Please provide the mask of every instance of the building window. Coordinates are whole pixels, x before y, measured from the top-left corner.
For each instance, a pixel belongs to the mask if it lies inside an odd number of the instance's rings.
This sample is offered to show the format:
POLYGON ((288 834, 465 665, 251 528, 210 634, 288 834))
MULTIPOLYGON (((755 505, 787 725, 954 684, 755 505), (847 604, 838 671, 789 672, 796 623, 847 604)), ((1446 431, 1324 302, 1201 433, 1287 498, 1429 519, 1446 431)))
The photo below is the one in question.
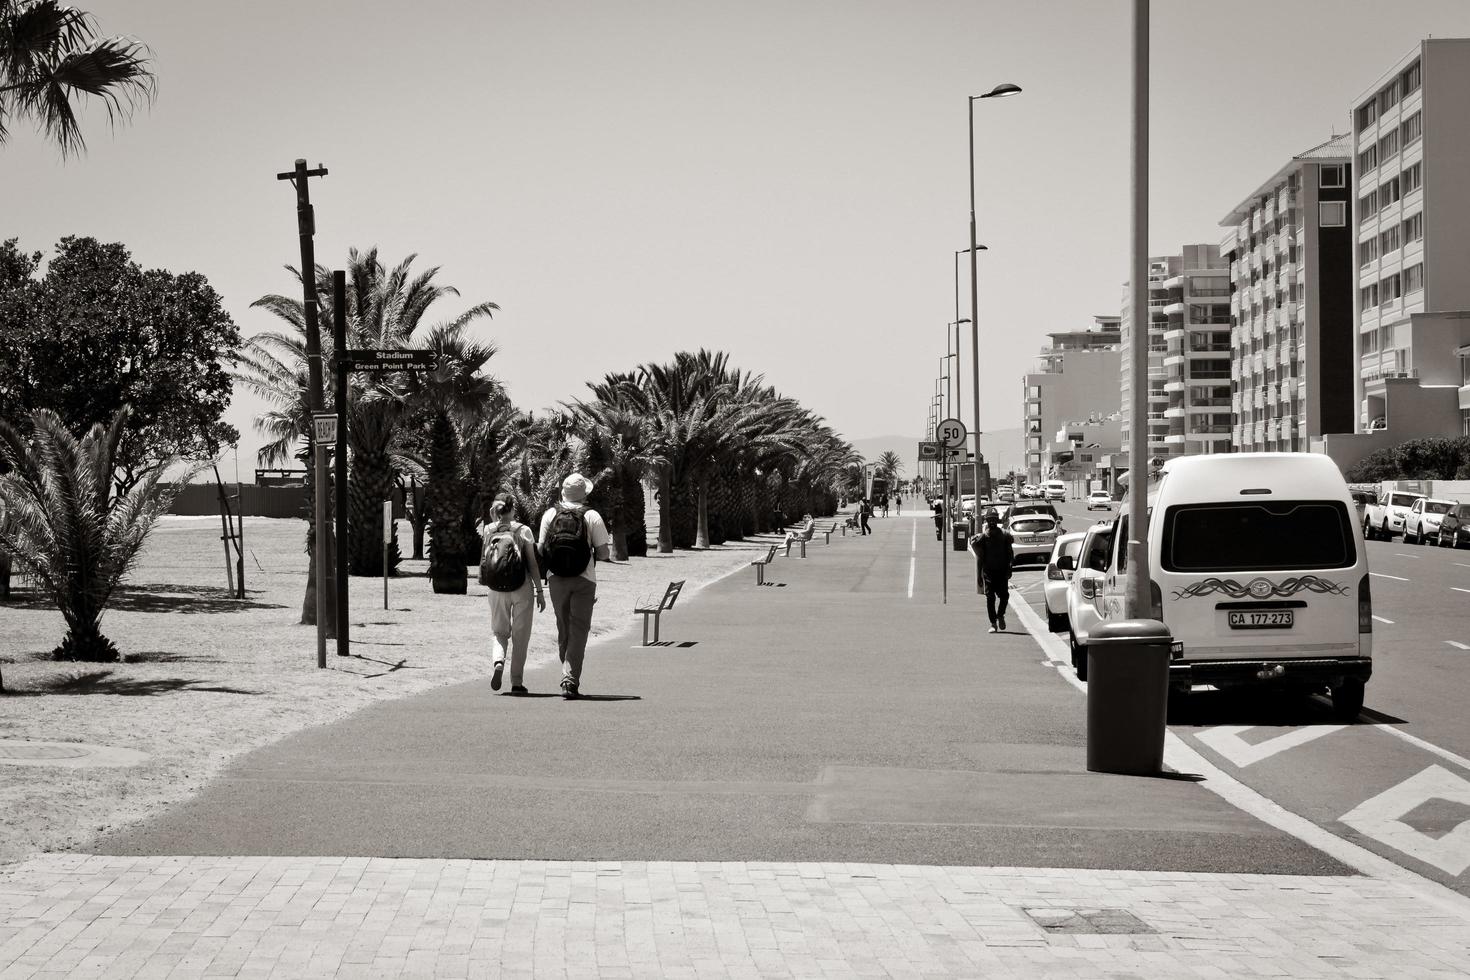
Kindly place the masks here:
POLYGON ((1360 174, 1365 174, 1377 168, 1377 155, 1376 146, 1371 145, 1358 154, 1358 170, 1360 174))
POLYGON ((1402 193, 1407 194, 1419 189, 1422 183, 1422 166, 1419 162, 1405 168, 1402 174, 1402 193))
POLYGON ((1380 115, 1398 103, 1400 89, 1397 77, 1388 84, 1378 97, 1378 104, 1380 115))
POLYGON ((1402 227, 1402 241, 1406 245, 1423 239, 1423 213, 1417 213, 1404 220, 1402 227))
POLYGON ((1422 114, 1417 112, 1405 120, 1400 127, 1402 145, 1406 148, 1418 140, 1422 134, 1422 114))
POLYGON ((1361 334, 1362 353, 1366 355, 1376 353, 1379 348, 1378 344, 1379 332, 1376 328, 1365 332, 1361 334))
POLYGON ((1401 276, 1396 273, 1379 281, 1379 306, 1386 306, 1401 298, 1401 276))
POLYGON ((1397 130, 1393 130, 1380 139, 1376 148, 1379 161, 1385 164, 1399 152, 1399 135, 1397 130))
POLYGON ((1319 227, 1346 227, 1346 207, 1345 202, 1319 202, 1319 227))
POLYGON ((1376 190, 1360 198, 1359 205, 1359 220, 1365 220, 1377 213, 1378 207, 1378 195, 1376 190))
POLYGON ((1345 186, 1344 166, 1340 165, 1324 165, 1319 168, 1319 188, 1341 188, 1345 186))
POLYGON ((1420 263, 1405 269, 1403 274, 1404 292, 1410 293, 1424 289, 1424 265, 1420 263))
POLYGON ((1365 129, 1377 120, 1377 104, 1376 99, 1371 99, 1357 109, 1356 116, 1357 126, 1359 130, 1365 129))
POLYGON ((1401 77, 1403 94, 1406 96, 1419 89, 1421 82, 1421 66, 1420 62, 1416 62, 1404 71, 1401 77))
POLYGON ((1379 188, 1379 206, 1383 208, 1400 200, 1400 178, 1396 176, 1381 184, 1379 188))
POLYGON ((1380 255, 1386 257, 1400 247, 1400 227, 1396 225, 1381 233, 1378 238, 1380 255))
POLYGON ((1360 267, 1365 266, 1376 260, 1378 256, 1377 247, 1378 243, 1375 237, 1359 243, 1359 255, 1360 267))
POLYGON ((1360 305, 1364 310, 1378 306, 1378 286, 1376 283, 1360 288, 1360 305))

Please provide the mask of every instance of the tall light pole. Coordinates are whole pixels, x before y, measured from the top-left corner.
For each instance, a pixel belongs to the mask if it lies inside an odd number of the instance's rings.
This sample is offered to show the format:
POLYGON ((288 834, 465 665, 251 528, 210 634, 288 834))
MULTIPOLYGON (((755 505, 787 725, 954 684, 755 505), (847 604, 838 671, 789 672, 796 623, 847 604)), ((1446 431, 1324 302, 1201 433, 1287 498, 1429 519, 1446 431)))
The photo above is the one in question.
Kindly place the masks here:
POLYGON ((1125 600, 1126 614, 1133 619, 1148 616, 1151 604, 1147 554, 1148 437, 1147 433, 1149 328, 1148 289, 1149 79, 1149 0, 1134 0, 1132 14, 1133 24, 1132 109, 1130 304, 1131 422, 1129 445, 1129 526, 1126 554, 1130 564, 1129 590, 1125 600))
POLYGON ((975 196, 974 103, 977 99, 998 98, 1021 94, 1021 87, 1011 83, 1001 83, 983 95, 968 97, 967 111, 969 132, 969 174, 970 208, 969 235, 970 250, 971 322, 972 343, 974 358, 972 381, 972 412, 975 449, 977 500, 980 493, 978 477, 979 465, 983 460, 981 448, 978 325, 977 240, 975 196))
POLYGON ((950 417, 959 417, 962 406, 959 401, 959 392, 960 324, 969 323, 970 318, 962 318, 947 324, 946 337, 947 354, 946 358, 955 362, 949 367, 951 400, 949 408, 950 417), (953 347, 950 346, 949 328, 953 328, 953 347))

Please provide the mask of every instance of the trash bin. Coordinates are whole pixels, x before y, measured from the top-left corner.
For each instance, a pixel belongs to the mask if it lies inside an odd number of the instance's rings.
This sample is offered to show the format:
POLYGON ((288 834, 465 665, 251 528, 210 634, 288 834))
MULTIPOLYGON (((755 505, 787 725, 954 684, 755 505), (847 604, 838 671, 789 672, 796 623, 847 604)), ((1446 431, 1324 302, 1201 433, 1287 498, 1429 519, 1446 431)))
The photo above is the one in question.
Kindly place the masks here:
POLYGON ((953 526, 953 550, 961 552, 968 550, 968 543, 970 535, 970 529, 968 523, 956 522, 953 526))
POLYGON ((1088 639, 1087 764, 1088 771, 1133 775, 1158 775, 1162 770, 1169 683, 1168 677, 1172 636, 1162 621, 1134 619, 1101 624, 1093 628, 1088 639))

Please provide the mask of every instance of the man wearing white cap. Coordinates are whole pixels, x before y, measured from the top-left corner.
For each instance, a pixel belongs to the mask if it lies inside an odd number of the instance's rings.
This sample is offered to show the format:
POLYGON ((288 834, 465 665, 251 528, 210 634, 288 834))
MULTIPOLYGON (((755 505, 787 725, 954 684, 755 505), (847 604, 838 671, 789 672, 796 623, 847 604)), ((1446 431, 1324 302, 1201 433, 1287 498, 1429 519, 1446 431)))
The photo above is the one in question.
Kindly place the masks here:
POLYGON ((601 514, 585 505, 592 488, 592 482, 577 472, 563 480, 560 502, 546 511, 540 522, 538 542, 542 568, 546 570, 550 597, 557 624, 559 655, 563 670, 562 686, 563 698, 577 698, 586 644, 590 631, 596 594, 596 563, 610 558, 610 536, 601 514))

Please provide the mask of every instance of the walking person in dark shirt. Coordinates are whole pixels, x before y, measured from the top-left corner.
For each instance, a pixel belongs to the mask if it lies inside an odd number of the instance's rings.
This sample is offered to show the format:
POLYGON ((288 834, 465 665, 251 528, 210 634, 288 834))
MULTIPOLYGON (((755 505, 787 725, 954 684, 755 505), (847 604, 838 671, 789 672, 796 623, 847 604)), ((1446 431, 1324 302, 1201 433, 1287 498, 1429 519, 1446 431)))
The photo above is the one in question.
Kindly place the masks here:
POLYGON ((987 613, 990 624, 989 633, 1004 632, 1007 628, 1005 617, 1009 596, 1008 586, 1014 554, 1012 535, 1000 525, 997 510, 991 509, 985 513, 985 529, 970 540, 970 547, 977 559, 977 572, 985 588, 987 613))
POLYGON ((933 501, 932 506, 934 517, 934 522, 936 529, 936 540, 943 541, 943 503, 941 499, 937 498, 933 501))

